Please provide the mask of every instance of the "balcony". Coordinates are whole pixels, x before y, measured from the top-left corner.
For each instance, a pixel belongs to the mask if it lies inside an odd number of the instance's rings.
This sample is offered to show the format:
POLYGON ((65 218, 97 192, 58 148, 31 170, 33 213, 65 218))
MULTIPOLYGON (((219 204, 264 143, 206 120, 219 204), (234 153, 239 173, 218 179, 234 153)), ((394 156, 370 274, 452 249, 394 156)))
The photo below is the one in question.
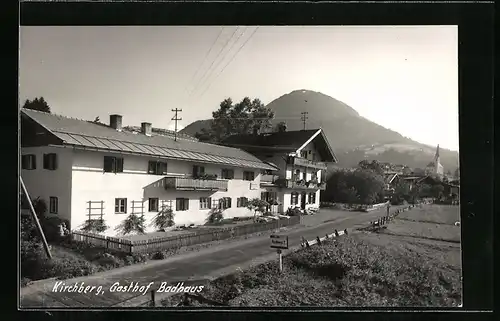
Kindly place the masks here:
POLYGON ((313 161, 300 157, 289 157, 288 162, 287 162, 289 165, 302 166, 310 168, 313 168, 321 170, 325 170, 327 169, 327 165, 323 162, 319 162, 313 161))
POLYGON ((311 181, 307 182, 303 180, 285 179, 280 179, 276 181, 276 183, 279 187, 286 188, 295 189, 318 190, 316 189, 325 190, 326 188, 326 183, 324 182, 319 183, 311 181))
POLYGON ((279 177, 278 175, 261 175, 260 184, 263 185, 275 185, 276 181, 280 178, 279 177))
POLYGON ((228 191, 228 183, 226 180, 204 179, 187 178, 171 177, 166 177, 165 180, 165 189, 185 190, 192 191, 228 191))

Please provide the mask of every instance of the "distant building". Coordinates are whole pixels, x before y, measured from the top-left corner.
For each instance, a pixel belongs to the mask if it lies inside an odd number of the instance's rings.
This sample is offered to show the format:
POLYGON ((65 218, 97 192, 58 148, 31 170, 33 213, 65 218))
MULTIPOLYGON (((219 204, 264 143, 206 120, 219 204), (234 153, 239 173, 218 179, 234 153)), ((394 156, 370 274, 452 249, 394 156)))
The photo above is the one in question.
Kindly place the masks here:
POLYGON ((434 158, 434 160, 427 165, 426 170, 426 174, 430 175, 435 174, 433 175, 438 175, 439 177, 443 177, 444 175, 444 169, 440 161, 440 153, 439 146, 438 144, 434 158))
POLYGON ((234 135, 227 138, 223 143, 229 146, 242 149, 253 154, 263 161, 279 168, 276 170, 266 171, 260 181, 262 190, 261 199, 278 205, 277 211, 283 213, 290 208, 299 207, 304 210, 311 207, 319 207, 320 201, 320 190, 326 189, 325 172, 327 168, 327 163, 337 163, 338 161, 329 142, 322 129, 313 129, 312 130, 284 131, 270 133, 247 135, 234 135))

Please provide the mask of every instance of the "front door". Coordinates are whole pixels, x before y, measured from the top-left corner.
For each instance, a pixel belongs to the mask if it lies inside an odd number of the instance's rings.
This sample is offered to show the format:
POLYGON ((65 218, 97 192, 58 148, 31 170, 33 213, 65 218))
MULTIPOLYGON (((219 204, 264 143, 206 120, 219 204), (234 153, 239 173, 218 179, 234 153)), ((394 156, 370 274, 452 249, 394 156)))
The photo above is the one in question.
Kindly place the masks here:
POLYGON ((305 210, 306 206, 306 194, 307 193, 303 192, 301 194, 301 209, 305 210))

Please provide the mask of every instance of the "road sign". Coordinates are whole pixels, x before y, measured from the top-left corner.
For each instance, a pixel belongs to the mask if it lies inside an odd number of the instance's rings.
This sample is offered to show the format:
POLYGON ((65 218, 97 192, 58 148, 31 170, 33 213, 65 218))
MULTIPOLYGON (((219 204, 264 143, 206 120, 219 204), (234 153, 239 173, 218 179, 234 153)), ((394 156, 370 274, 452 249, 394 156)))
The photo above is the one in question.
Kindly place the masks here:
POLYGON ((288 236, 278 235, 272 235, 270 236, 271 240, 271 248, 282 249, 288 249, 288 236))

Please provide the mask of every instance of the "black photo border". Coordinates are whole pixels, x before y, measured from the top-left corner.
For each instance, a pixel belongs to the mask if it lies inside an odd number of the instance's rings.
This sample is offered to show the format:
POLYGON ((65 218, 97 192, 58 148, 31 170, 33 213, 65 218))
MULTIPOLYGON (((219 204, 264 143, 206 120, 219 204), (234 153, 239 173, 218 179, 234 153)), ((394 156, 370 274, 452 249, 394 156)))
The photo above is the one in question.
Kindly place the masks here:
MULTIPOLYGON (((453 2, 409 2, 389 3, 357 2, 353 3, 317 2, 169 2, 53 2, 23 1, 18 7, 21 26, 108 25, 458 25, 459 45, 459 109, 461 196, 463 295, 464 308, 460 311, 485 311, 493 309, 493 122, 493 51, 494 2, 475 3, 453 2)), ((22 312, 24 319, 72 320, 81 318, 95 320, 105 319, 168 318, 189 319, 200 315, 194 311, 177 312, 165 310, 136 312, 123 310, 117 313, 87 311, 75 313, 52 309, 48 312, 22 312)), ((251 315, 264 319, 278 317, 275 312, 280 311, 279 317, 307 317, 303 315, 290 315, 293 311, 311 312, 311 318, 356 317, 374 319, 429 318, 428 313, 407 313, 408 309, 390 309, 399 313, 374 313, 374 310, 382 312, 388 309, 370 309, 369 313, 336 312, 333 316, 324 309, 316 308, 276 309, 251 315)), ((16 143, 3 145, 15 149, 12 153, 13 166, 17 169, 14 183, 18 188, 19 162, 19 142, 17 132, 19 101, 16 93, 17 105, 7 107, 13 114, 13 120, 3 127, 16 143)), ((471 317, 478 320, 488 318, 489 313, 462 312, 458 315, 454 313, 432 312, 441 318, 471 317)), ((235 313, 239 308, 233 308, 230 318, 249 318, 246 313, 235 313)), ((201 317, 222 317, 218 312, 206 312, 201 317)), ((17 268, 17 264, 10 264, 11 267, 17 268)), ((415 311, 425 311, 430 309, 419 309, 415 311)), ((15 286, 19 289, 19 279, 15 286)))

